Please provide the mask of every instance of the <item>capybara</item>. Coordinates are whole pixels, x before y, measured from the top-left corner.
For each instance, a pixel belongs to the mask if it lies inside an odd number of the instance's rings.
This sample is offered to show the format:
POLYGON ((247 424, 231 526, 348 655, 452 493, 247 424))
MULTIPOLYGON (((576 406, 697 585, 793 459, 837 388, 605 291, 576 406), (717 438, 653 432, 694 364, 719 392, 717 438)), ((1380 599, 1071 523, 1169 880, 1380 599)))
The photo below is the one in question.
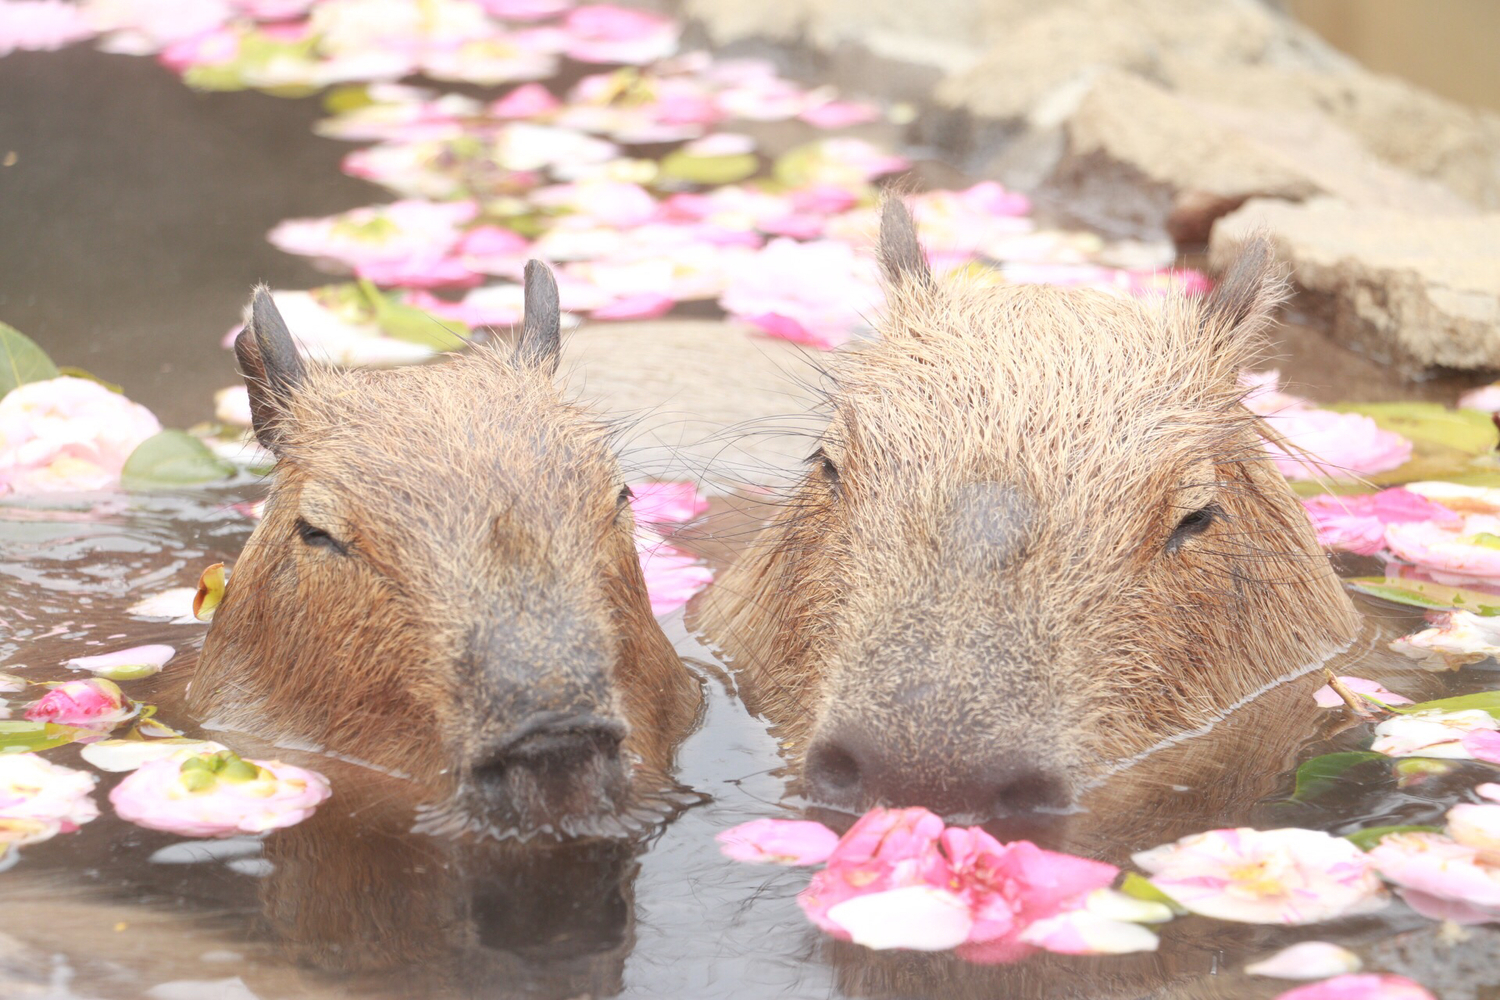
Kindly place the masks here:
POLYGON ((876 804, 923 805, 961 821, 1050 818, 1075 808, 1081 788, 1121 762, 1204 724, 1257 691, 1348 643, 1359 621, 1288 484, 1264 456, 1261 435, 1275 432, 1243 406, 1239 372, 1256 359, 1283 284, 1265 243, 1252 243, 1210 296, 1131 300, 1087 290, 1034 286, 991 287, 933 276, 904 206, 892 199, 884 208, 879 249, 888 302, 878 340, 833 359, 827 370, 831 419, 805 474, 748 552, 703 600, 698 623, 732 658, 750 706, 777 724, 811 802, 855 813, 876 804))
POLYGON ((189 689, 189 705, 208 725, 252 733, 286 745, 314 747, 377 766, 441 790, 445 824, 519 833, 597 831, 632 808, 633 773, 666 774, 675 742, 696 720, 700 692, 653 618, 634 545, 630 497, 604 421, 568 401, 554 383, 560 340, 557 288, 548 268, 533 261, 526 270, 524 323, 512 352, 482 346, 438 364, 381 371, 339 369, 303 361, 267 290, 257 289, 235 349, 249 389, 255 435, 277 458, 264 515, 235 565, 189 689))

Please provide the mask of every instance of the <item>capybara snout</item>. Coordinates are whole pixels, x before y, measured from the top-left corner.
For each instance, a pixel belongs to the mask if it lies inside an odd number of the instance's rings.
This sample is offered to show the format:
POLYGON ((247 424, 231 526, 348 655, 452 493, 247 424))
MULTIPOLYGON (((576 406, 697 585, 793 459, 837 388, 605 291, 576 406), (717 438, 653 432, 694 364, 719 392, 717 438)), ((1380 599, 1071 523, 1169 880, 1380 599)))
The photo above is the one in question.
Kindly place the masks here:
POLYGON ((778 724, 810 800, 854 813, 875 805, 923 805, 963 819, 1056 816, 1068 813, 1082 789, 1116 764, 1204 723, 1276 678, 1331 652, 1352 635, 1356 615, 1318 546, 1298 501, 1263 453, 1261 422, 1243 407, 1239 372, 1255 359, 1281 284, 1264 245, 1254 245, 1210 297, 1133 300, 1085 290, 981 284, 932 274, 903 206, 891 200, 883 218, 881 248, 888 303, 878 340, 834 358, 829 367, 831 419, 806 474, 750 550, 703 601, 700 623, 731 654, 750 704, 778 724))
POLYGON ((250 391, 256 436, 278 459, 264 516, 236 563, 189 692, 195 710, 229 728, 314 746, 409 776, 505 829, 532 830, 615 809, 626 799, 636 769, 667 770, 673 745, 695 717, 698 692, 654 620, 635 550, 629 494, 604 421, 565 399, 553 381, 559 362, 557 289, 547 269, 534 261, 527 269, 525 321, 513 350, 483 346, 435 364, 382 371, 340 369, 303 361, 268 292, 259 289, 235 348, 250 391))

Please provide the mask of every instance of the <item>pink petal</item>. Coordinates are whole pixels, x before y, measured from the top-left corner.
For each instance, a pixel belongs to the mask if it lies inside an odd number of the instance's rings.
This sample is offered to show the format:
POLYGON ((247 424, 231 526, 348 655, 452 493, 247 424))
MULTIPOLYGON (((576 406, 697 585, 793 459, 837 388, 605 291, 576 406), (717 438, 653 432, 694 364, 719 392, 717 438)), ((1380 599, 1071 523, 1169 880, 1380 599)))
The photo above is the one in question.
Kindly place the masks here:
MULTIPOLYGON (((1396 705, 1413 703, 1411 699, 1389 691, 1377 682, 1363 678, 1342 675, 1338 679, 1355 694, 1370 694, 1385 704, 1396 705)), ((1327 708, 1343 706, 1343 700, 1330 685, 1325 685, 1314 692, 1314 700, 1318 706, 1327 708)))
POLYGON ((1357 955, 1345 948, 1322 941, 1306 941, 1289 946, 1269 957, 1246 966, 1246 974, 1283 979, 1321 979, 1337 975, 1358 972, 1363 965, 1357 955))
POLYGON ((724 855, 739 861, 796 865, 812 865, 825 861, 837 845, 839 836, 818 822, 757 819, 722 832, 716 836, 724 855))
POLYGON ((1293 989, 1279 995, 1275 1000, 1435 1000, 1432 994, 1418 984, 1401 976, 1389 974, 1354 974, 1340 976, 1293 989))
POLYGON ((642 482, 631 484, 632 499, 631 506, 637 520, 646 523, 686 523, 708 510, 709 504, 692 482, 642 482))
POLYGON ((1464 748, 1474 759, 1494 764, 1500 764, 1500 732, 1485 730, 1476 730, 1464 734, 1461 741, 1464 748))
POLYGON ((488 106, 489 113, 494 117, 507 120, 536 118, 551 114, 561 108, 562 104, 547 88, 537 83, 529 83, 516 88, 488 106))
POLYGON ((604 306, 594 309, 591 313, 592 318, 602 320, 628 320, 657 318, 669 312, 676 304, 676 300, 667 295, 656 293, 642 293, 616 299, 604 306))

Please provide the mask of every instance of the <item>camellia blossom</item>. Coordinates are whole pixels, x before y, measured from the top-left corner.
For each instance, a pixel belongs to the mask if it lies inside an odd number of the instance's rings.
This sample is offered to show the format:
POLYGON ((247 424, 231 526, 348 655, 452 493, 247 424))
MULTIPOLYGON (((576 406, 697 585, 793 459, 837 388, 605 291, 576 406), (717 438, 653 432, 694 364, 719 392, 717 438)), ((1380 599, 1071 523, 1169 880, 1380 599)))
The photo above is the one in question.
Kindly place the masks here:
POLYGON ((1362 963, 1357 955, 1343 947, 1322 941, 1306 941, 1292 945, 1260 961, 1247 965, 1245 971, 1251 975, 1287 979, 1321 979, 1360 971, 1362 963))
MULTIPOLYGON (((1403 898, 1415 909, 1427 915, 1460 923, 1480 923, 1500 919, 1500 859, 1493 850, 1495 832, 1493 820, 1487 830, 1474 830, 1461 824, 1457 828, 1450 824, 1449 835, 1429 832, 1406 832, 1387 835, 1370 852, 1371 859, 1386 879, 1401 887, 1403 898), (1462 842, 1457 836, 1476 836, 1482 840, 1479 844, 1462 842)), ((1493 806, 1474 806, 1478 809, 1500 808, 1493 806)))
POLYGON ((0 0, 0 57, 14 50, 54 50, 93 36, 95 31, 80 6, 60 0, 0 0))
POLYGON ((1274 1000, 1437 1000, 1430 992, 1410 979, 1395 974, 1350 974, 1335 977, 1292 989, 1277 996, 1274 1000))
POLYGON ((136 679, 158 673, 175 654, 175 649, 170 645, 152 644, 128 648, 111 653, 75 658, 66 661, 66 665, 75 670, 86 670, 98 676, 114 680, 136 679))
POLYGON ((778 237, 740 267, 733 276, 719 303, 734 317, 757 326, 770 335, 827 349, 843 343, 854 331, 866 328, 866 317, 872 315, 882 296, 870 260, 859 256, 850 244, 826 240, 801 243, 778 237))
POLYGON ((27 709, 25 716, 28 720, 48 722, 105 731, 134 715, 137 709, 114 682, 102 677, 68 681, 58 684, 27 709))
POLYGON ((1266 448, 1277 467, 1289 480, 1372 474, 1396 469, 1411 457, 1412 443, 1394 432, 1383 430, 1369 416, 1318 409, 1307 400, 1281 392, 1277 370, 1262 373, 1248 372, 1241 374, 1241 382, 1247 389, 1243 404, 1266 421, 1267 426, 1293 450, 1289 450, 1276 441, 1266 441, 1266 448))
POLYGON ((1300 925, 1379 909, 1389 902, 1370 862, 1362 851, 1347 840, 1320 831, 1292 828, 1263 831, 1240 828, 1209 831, 1133 855, 1134 862, 1149 873, 1151 883, 1189 911, 1221 919, 1253 923, 1300 925))
POLYGON ((1395 556, 1433 571, 1443 577, 1500 581, 1500 514, 1466 514, 1452 521, 1426 521, 1388 525, 1386 533, 1386 545, 1395 556))
POLYGON ((1469 739, 1473 734, 1493 733, 1500 728, 1500 723, 1487 712, 1478 708, 1447 712, 1434 710, 1400 715, 1382 722, 1375 729, 1376 737, 1371 747, 1373 751, 1395 757, 1415 756, 1448 759, 1476 759, 1469 739))
POLYGON ((341 262, 360 275, 378 283, 424 287, 478 280, 472 273, 450 255, 462 235, 459 227, 474 218, 478 207, 471 202, 433 202, 409 199, 378 206, 359 208, 332 217, 289 219, 275 226, 267 238, 283 251, 341 262))
POLYGON ((1465 611, 1429 612, 1425 617, 1431 627, 1392 641, 1389 648, 1415 660, 1428 670, 1451 670, 1500 655, 1500 617, 1484 616, 1465 611))
POLYGON ((941 819, 923 808, 871 810, 840 838, 817 823, 766 819, 743 824, 718 836, 725 855, 743 860, 789 864, 828 863, 798 898, 809 919, 830 935, 875 949, 958 950, 959 957, 978 962, 1013 961, 1038 948, 1073 954, 1103 954, 1155 949, 1157 938, 1138 924, 1170 919, 1170 910, 1161 904, 1132 899, 1107 888, 1118 872, 1113 865, 1043 850, 1024 840, 1004 845, 979 828, 946 828, 941 819))
MULTIPOLYGON (((1377 682, 1363 678, 1348 676, 1339 676, 1338 680, 1354 693, 1371 695, 1383 703, 1390 705, 1411 704, 1412 700, 1388 690, 1377 682)), ((1315 703, 1320 707, 1330 708, 1345 705, 1344 701, 1331 685, 1325 685, 1314 692, 1315 703)))
POLYGON ((121 818, 144 827, 195 837, 222 837, 242 833, 258 833, 293 825, 307 819, 331 793, 327 780, 318 773, 280 762, 243 759, 229 751, 194 754, 181 761, 171 758, 145 762, 111 791, 109 798, 121 818))
POLYGON ((88 773, 52 763, 34 753, 0 754, 0 818, 45 820, 58 823, 62 831, 69 832, 98 816, 98 808, 89 796, 98 780, 88 773))
POLYGON ((149 410, 89 379, 62 376, 19 386, 0 399, 0 494, 95 490, 116 485, 125 462, 139 444, 161 431, 161 426, 149 410))
POLYGON ((1372 556, 1386 547, 1386 525, 1435 520, 1440 523, 1459 523, 1461 517, 1450 509, 1403 488, 1392 488, 1369 494, 1350 496, 1325 495, 1302 500, 1315 528, 1320 546, 1372 556))

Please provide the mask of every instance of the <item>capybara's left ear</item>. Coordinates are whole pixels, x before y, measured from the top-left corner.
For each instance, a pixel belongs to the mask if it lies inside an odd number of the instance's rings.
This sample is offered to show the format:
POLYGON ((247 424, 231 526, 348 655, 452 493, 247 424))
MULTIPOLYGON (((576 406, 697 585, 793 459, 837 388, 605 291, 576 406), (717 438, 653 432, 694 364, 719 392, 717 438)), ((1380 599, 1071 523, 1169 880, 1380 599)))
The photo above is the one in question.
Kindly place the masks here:
POLYGON ((1261 337, 1273 321, 1275 310, 1286 297, 1288 290, 1285 269, 1276 259, 1270 238, 1258 232, 1242 244, 1238 255, 1208 297, 1201 315, 1204 334, 1211 340, 1216 351, 1247 355, 1257 351, 1261 337))
POLYGON ((893 195, 885 198, 882 208, 878 256, 886 284, 891 287, 909 283, 924 289, 934 287, 934 281, 929 264, 921 247, 913 218, 901 199, 893 195))
POLYGON ((280 454, 292 396, 305 378, 306 370, 289 331, 266 286, 260 285, 254 290, 243 328, 235 340, 236 358, 248 389, 253 427, 258 441, 275 454, 280 454))
POLYGON ((550 269, 537 259, 526 263, 524 274, 524 305, 522 330, 513 355, 513 363, 520 367, 530 367, 550 376, 556 372, 560 357, 560 317, 559 294, 555 279, 550 269))

